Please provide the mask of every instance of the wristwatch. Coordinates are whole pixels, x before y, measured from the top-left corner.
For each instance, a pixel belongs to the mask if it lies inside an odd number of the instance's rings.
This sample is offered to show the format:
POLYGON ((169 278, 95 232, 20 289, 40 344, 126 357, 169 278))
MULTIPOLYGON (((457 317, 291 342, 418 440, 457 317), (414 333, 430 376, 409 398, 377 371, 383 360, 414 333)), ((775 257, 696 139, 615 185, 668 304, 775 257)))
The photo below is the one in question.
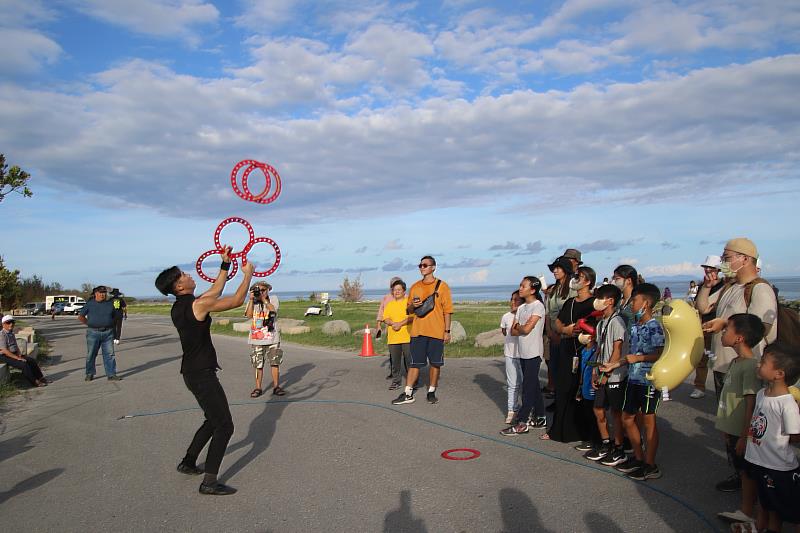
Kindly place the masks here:
POLYGON ((445 330, 445 333, 449 333, 452 332, 448 329, 449 330, 445 330))

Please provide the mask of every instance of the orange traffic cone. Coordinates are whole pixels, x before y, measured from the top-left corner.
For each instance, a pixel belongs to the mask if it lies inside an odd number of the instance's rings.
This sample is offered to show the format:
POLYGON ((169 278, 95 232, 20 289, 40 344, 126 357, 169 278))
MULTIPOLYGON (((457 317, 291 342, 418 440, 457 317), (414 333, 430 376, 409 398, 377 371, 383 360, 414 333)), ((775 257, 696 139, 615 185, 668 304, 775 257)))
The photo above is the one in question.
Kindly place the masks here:
POLYGON ((372 342, 371 331, 367 323, 365 326, 360 356, 365 357, 377 356, 378 354, 374 353, 373 344, 372 342))

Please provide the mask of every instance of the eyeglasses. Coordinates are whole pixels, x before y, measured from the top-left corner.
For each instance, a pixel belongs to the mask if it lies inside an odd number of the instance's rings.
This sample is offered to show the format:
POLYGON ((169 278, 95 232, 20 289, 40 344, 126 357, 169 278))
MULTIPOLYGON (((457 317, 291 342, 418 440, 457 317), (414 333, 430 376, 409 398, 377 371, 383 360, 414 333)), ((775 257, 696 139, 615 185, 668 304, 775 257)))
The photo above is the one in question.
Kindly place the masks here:
POLYGON ((418 266, 419 270, 420 269, 431 267, 434 265, 430 264, 426 264, 420 263, 418 266))

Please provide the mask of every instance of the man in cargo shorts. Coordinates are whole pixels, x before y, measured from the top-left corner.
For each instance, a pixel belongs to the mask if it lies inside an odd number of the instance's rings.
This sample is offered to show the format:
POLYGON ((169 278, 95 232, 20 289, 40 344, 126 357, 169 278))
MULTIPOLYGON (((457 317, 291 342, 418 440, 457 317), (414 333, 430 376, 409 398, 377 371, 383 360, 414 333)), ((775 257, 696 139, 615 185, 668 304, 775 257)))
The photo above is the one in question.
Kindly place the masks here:
POLYGON ((439 402, 435 394, 441 367, 444 363, 444 344, 451 340, 450 328, 453 309, 451 292, 449 287, 445 282, 434 277, 436 262, 432 256, 423 256, 418 266, 423 277, 410 288, 408 298, 408 314, 414 313, 414 318, 410 327, 411 363, 406 380, 405 390, 392 402, 393 406, 415 402, 413 391, 419 376, 419 369, 430 363, 429 384, 427 400, 430 404, 439 402))

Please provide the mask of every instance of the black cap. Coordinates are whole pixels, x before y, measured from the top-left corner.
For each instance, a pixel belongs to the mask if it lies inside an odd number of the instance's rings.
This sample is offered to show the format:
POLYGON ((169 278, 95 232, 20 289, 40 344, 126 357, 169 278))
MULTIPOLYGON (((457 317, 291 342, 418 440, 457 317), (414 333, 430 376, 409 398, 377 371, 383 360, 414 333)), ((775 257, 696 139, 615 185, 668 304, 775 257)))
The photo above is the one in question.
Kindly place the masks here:
POLYGON ((107 292, 107 287, 102 285, 98 286, 97 286, 92 289, 92 294, 94 294, 98 292, 107 292))

